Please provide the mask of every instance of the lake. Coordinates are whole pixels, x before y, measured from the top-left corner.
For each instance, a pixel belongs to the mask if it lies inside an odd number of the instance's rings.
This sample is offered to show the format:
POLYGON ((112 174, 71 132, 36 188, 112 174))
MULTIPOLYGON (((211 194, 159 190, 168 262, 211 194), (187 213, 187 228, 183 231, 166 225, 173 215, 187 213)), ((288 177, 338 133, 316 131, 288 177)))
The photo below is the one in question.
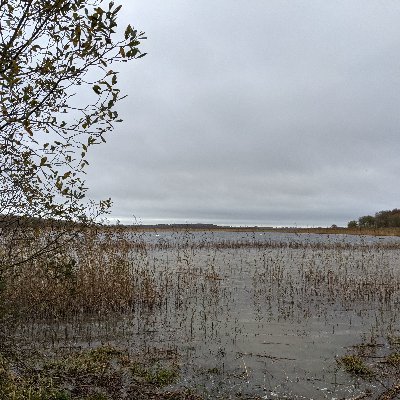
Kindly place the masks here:
POLYGON ((365 384, 352 378, 337 365, 336 358, 344 355, 349 348, 365 340, 379 342, 385 347, 388 335, 399 335, 400 273, 400 238, 344 235, 295 234, 266 232, 156 231, 124 233, 126 240, 143 244, 141 251, 131 250, 131 264, 138 270, 138 285, 146 285, 146 279, 151 279, 148 296, 137 302, 128 314, 88 319, 78 325, 61 321, 56 323, 44 322, 20 325, 18 335, 39 338, 52 346, 94 346, 106 342, 129 348, 133 352, 162 352, 176 358, 181 370, 180 380, 175 386, 195 388, 207 398, 289 398, 340 399, 360 395, 365 389, 365 384))

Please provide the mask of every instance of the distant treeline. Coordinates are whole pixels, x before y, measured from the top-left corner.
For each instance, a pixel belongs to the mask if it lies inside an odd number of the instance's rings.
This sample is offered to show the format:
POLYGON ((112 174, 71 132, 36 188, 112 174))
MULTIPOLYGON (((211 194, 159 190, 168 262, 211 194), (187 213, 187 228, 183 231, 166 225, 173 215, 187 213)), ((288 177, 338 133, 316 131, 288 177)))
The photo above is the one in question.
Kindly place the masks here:
POLYGON ((384 211, 380 211, 375 214, 375 216, 370 215, 362 216, 357 220, 359 221, 353 220, 348 223, 348 227, 351 228, 361 227, 362 228, 384 228, 389 227, 391 228, 400 227, 400 209, 396 209, 384 211))

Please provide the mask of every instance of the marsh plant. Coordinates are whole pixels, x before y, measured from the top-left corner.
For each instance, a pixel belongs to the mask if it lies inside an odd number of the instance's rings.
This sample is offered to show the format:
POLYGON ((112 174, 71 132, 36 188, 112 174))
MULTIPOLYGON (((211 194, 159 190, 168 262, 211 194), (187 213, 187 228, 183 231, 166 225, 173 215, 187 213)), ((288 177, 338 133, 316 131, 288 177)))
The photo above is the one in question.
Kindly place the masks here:
MULTIPOLYGON (((53 252, 45 257, 35 258, 30 262, 8 269, 3 275, 4 288, 2 293, 4 306, 9 312, 22 318, 56 318, 87 314, 92 314, 127 311, 137 301, 145 302, 150 305, 156 302, 157 298, 155 291, 157 287, 153 284, 154 276, 148 267, 144 251, 134 251, 136 257, 132 257, 132 248, 124 241, 114 237, 113 233, 100 234, 95 230, 88 229, 71 238, 59 251, 53 252)), ((40 236, 35 240, 42 240, 40 236)))
POLYGON ((90 400, 106 400, 126 398, 133 399, 169 399, 194 400, 199 398, 185 390, 171 392, 164 388, 177 380, 179 373, 179 366, 169 363, 155 364, 149 359, 132 355, 128 351, 109 346, 101 346, 94 349, 72 351, 52 357, 37 354, 31 357, 10 361, 0 356, 0 395, 3 400, 64 400, 81 399, 90 400))
MULTIPOLYGON (((332 397, 345 396, 349 391, 358 396, 361 389, 352 386, 352 378, 371 378, 375 370, 370 361, 359 354, 347 355, 343 346, 352 346, 361 335, 373 331, 375 336, 391 336, 393 344, 399 327, 398 306, 400 302, 399 240, 308 236, 283 233, 279 234, 199 232, 182 231, 154 232, 122 227, 104 227, 96 230, 81 230, 60 252, 5 271, 2 297, 8 320, 15 322, 4 329, 5 342, 31 353, 46 350, 57 354, 61 349, 79 346, 94 350, 103 343, 116 344, 145 353, 162 350, 174 354, 182 354, 183 360, 166 367, 157 356, 150 365, 137 361, 130 365, 130 373, 139 382, 156 386, 166 383, 179 387, 200 385, 210 399, 241 392, 243 396, 265 395, 265 391, 281 395, 319 397, 318 383, 297 385, 299 376, 307 376, 307 382, 334 381, 337 369, 335 354, 340 360, 340 371, 344 371, 341 385, 328 387, 332 397), (328 371, 326 376, 320 378, 321 371, 328 371), (314 359, 303 362, 312 353, 314 359), (196 371, 210 371, 206 373, 196 375, 196 371)), ((385 354, 385 365, 395 370, 399 351, 394 348, 389 354, 385 354)), ((42 240, 39 233, 35 240, 42 240)))

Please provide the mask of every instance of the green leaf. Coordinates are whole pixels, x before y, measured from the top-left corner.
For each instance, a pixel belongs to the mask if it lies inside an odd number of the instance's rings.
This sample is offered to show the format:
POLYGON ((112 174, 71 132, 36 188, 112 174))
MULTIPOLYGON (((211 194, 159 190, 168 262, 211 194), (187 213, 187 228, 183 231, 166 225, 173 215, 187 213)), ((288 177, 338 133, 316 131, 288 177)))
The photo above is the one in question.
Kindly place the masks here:
POLYGON ((128 38, 133 31, 133 30, 130 24, 129 24, 126 29, 125 32, 125 39, 129 39, 128 38))
POLYGON ((93 91, 97 94, 100 94, 101 93, 101 89, 99 85, 94 85, 93 87, 93 91))

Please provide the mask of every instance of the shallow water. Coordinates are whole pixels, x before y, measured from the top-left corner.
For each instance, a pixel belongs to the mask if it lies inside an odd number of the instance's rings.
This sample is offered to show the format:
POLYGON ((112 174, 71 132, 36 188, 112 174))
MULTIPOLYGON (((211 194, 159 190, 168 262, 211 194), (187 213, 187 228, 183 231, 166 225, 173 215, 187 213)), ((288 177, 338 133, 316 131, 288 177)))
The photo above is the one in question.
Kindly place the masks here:
MULTIPOLYGON (((210 398, 258 395, 266 399, 279 397, 317 399, 349 398, 362 392, 364 388, 337 367, 335 357, 344 355, 348 347, 358 344, 365 338, 384 338, 387 334, 399 332, 400 276, 400 238, 339 235, 213 232, 161 232, 140 234, 140 240, 153 245, 145 254, 132 254, 133 262, 143 264, 157 282, 159 304, 151 307, 144 302, 136 305, 131 314, 115 319, 111 317, 106 322, 88 321, 77 328, 72 325, 38 325, 30 328, 30 335, 41 334, 54 342, 85 346, 105 342, 110 342, 129 347, 133 352, 166 349, 179 354, 182 378, 178 385, 195 388, 210 398), (214 243, 248 243, 236 248, 213 245, 214 243)), ((132 235, 131 240, 138 240, 138 235, 132 235)))

